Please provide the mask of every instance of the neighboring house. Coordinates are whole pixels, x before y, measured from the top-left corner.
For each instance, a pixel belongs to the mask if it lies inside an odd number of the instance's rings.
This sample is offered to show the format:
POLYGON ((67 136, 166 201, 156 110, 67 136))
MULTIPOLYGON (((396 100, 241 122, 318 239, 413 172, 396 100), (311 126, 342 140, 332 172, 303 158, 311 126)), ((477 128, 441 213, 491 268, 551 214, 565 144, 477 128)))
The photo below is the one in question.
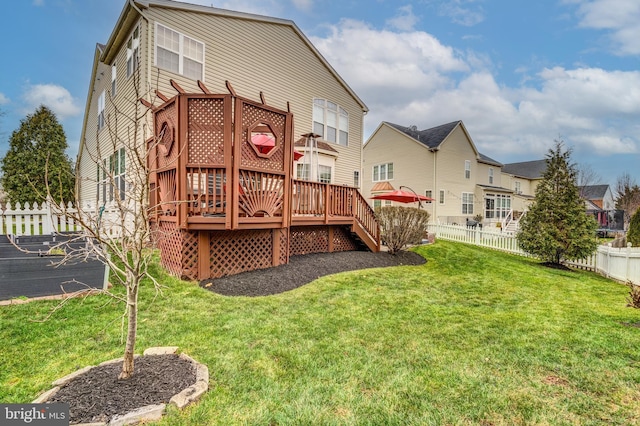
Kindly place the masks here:
MULTIPOLYGON (((238 95, 293 113, 294 119, 293 137, 312 132, 320 135, 323 148, 320 152, 320 175, 331 183, 350 186, 358 183, 362 158, 363 116, 369 109, 336 72, 292 21, 166 0, 129 0, 125 5, 106 44, 97 44, 94 58, 77 161, 81 201, 103 203, 112 197, 104 173, 100 173, 96 163, 112 164, 116 172, 117 184, 126 185, 127 156, 124 145, 114 138, 115 110, 131 114, 137 99, 141 96, 156 107, 163 103, 156 91, 169 98, 178 93, 169 80, 174 80, 186 93, 203 93, 197 82, 202 81, 211 93, 229 93, 227 80, 238 95)), ((140 145, 152 134, 143 123, 151 123, 150 114, 136 122, 147 133, 138 135, 140 145)), ((122 119, 116 136, 124 139, 132 127, 122 125, 122 119)))
POLYGON ((504 164, 502 168, 502 181, 504 186, 513 190, 514 194, 512 206, 513 210, 519 212, 523 212, 527 210, 528 206, 534 199, 536 189, 541 180, 546 169, 546 160, 537 160, 504 164))
MULTIPOLYGON (((435 223, 463 223, 477 215, 483 216, 485 223, 497 223, 507 217, 512 208, 513 190, 502 184, 502 164, 482 154, 478 151, 462 121, 456 121, 420 131, 414 126, 407 127, 383 121, 364 145, 362 191, 367 198, 405 186, 420 194, 435 199, 424 207, 431 213, 431 221, 435 223)), ((369 200, 374 207, 381 205, 379 200, 369 200)))
POLYGON ((604 210, 615 210, 615 203, 613 194, 608 184, 602 184, 600 185, 587 185, 579 187, 580 196, 584 199, 586 205, 589 210, 593 210, 597 209, 604 210))

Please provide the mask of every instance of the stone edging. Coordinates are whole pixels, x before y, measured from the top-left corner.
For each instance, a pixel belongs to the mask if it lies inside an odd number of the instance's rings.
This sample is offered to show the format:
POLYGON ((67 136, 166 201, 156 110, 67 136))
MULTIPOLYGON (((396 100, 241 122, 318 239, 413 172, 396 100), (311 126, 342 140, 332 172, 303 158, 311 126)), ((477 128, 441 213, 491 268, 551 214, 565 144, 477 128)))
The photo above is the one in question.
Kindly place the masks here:
MULTIPOLYGON (((171 398, 169 404, 174 404, 177 408, 181 409, 191 403, 196 401, 208 390, 209 374, 208 367, 199 363, 192 358, 185 354, 179 354, 180 358, 190 362, 196 366, 196 382, 192 385, 186 388, 171 398)), ((76 426, 120 426, 132 424, 144 421, 155 421, 160 419, 164 413, 167 404, 159 404, 142 407, 122 415, 116 415, 107 423, 100 422, 96 423, 87 423, 79 424, 76 426)), ((40 395, 33 403, 44 403, 54 395, 64 385, 73 379, 91 370, 94 366, 87 366, 57 380, 52 382, 53 388, 40 395)), ((175 354, 178 349, 177 345, 169 347, 157 347, 149 348, 144 351, 143 356, 175 354)), ((98 366, 115 363, 123 362, 123 357, 99 363, 98 366)), ((137 358, 141 355, 133 355, 137 358)))

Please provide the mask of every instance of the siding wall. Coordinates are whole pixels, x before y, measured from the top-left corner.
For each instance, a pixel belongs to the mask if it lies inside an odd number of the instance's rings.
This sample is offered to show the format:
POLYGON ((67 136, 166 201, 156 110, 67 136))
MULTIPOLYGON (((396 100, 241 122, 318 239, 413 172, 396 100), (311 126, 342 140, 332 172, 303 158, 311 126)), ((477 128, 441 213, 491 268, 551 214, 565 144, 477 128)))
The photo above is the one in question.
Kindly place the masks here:
POLYGON ((361 158, 363 109, 302 39, 291 26, 252 20, 157 8, 150 8, 148 13, 152 35, 149 56, 152 82, 158 81, 158 89, 167 96, 175 95, 175 91, 169 84, 169 78, 176 80, 186 91, 201 92, 195 81, 154 66, 155 21, 204 43, 205 47, 205 73, 204 82, 209 90, 215 93, 227 93, 225 81, 230 81, 238 95, 257 101, 262 90, 268 105, 287 110, 287 101, 294 116, 294 141, 301 135, 312 131, 313 97, 323 98, 339 104, 349 112, 349 143, 347 147, 335 144, 331 146, 338 151, 334 183, 353 185, 353 170, 360 170, 361 158))
MULTIPOLYGON (((225 81, 230 81, 238 95, 258 102, 262 91, 268 105, 287 110, 287 101, 294 116, 294 140, 302 134, 312 131, 313 97, 324 98, 338 104, 349 112, 349 146, 331 144, 338 154, 335 166, 333 183, 353 185, 353 172, 361 169, 363 109, 361 105, 335 77, 290 25, 155 7, 143 10, 149 21, 139 20, 141 26, 140 53, 140 87, 151 90, 136 94, 134 79, 126 77, 126 38, 118 50, 116 59, 117 69, 117 95, 112 106, 109 97, 111 82, 111 64, 98 64, 97 80, 91 83, 88 116, 85 131, 86 142, 79 163, 79 171, 84 180, 80 188, 81 201, 95 200, 96 186, 96 139, 100 142, 102 158, 107 157, 119 146, 113 142, 106 128, 97 133, 97 99, 103 89, 107 91, 106 116, 114 117, 116 108, 131 117, 136 107, 140 110, 140 103, 135 100, 142 96, 158 105, 163 102, 153 94, 156 88, 168 98, 177 94, 168 80, 173 79, 186 91, 200 93, 196 81, 154 66, 155 54, 155 22, 159 23, 205 44, 205 84, 212 93, 228 93, 225 81)), ((132 124, 123 125, 124 120, 119 120, 117 133, 122 139, 133 133, 132 124)), ((137 138, 140 144, 151 134, 144 134, 148 123, 141 121, 137 138)))

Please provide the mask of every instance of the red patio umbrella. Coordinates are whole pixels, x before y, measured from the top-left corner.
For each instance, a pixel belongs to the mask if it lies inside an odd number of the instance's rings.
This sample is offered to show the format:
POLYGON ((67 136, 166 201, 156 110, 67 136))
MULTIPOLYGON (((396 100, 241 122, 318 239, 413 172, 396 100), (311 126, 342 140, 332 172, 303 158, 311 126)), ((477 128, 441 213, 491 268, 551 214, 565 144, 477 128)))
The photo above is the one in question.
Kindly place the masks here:
POLYGON ((431 198, 414 193, 399 189, 391 192, 376 195, 370 198, 372 199, 389 200, 403 203, 420 202, 429 202, 434 200, 431 198))
POLYGON ((251 142, 259 149, 260 153, 265 154, 269 153, 275 146, 276 141, 274 136, 262 133, 258 134, 251 135, 251 142))

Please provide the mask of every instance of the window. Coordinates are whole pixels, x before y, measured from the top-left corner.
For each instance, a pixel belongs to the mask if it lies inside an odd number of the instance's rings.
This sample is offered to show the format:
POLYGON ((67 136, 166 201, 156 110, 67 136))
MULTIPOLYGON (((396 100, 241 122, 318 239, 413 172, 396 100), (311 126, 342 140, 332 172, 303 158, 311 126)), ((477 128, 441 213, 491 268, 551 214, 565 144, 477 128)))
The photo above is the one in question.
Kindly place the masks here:
POLYGON ((373 167, 373 182, 392 180, 393 178, 393 163, 387 163, 385 164, 377 165, 373 167))
POLYGON ((493 168, 489 168, 489 184, 493 184, 494 182, 494 170, 493 168))
POLYGON ((354 187, 358 188, 359 186, 359 179, 360 179, 359 175, 359 171, 354 171, 353 176, 353 183, 354 187))
POLYGON ((127 78, 131 77, 131 76, 138 67, 139 59, 140 30, 140 26, 138 24, 133 31, 127 43, 127 78))
POLYGON ((102 166, 98 165, 97 170, 97 177, 98 181, 97 196, 100 202, 104 202, 113 201, 116 196, 119 196, 120 200, 125 200, 126 182, 126 160, 125 149, 121 148, 108 157, 108 159, 103 159, 102 166))
POLYGON ((515 190, 516 194, 520 194, 522 193, 521 188, 521 182, 517 181, 515 183, 515 190))
POLYGON ((116 96, 117 91, 116 82, 116 67, 115 63, 114 63, 111 68, 111 96, 112 98, 116 96))
POLYGON ((425 192, 425 196, 429 198, 433 198, 432 191, 433 190, 426 190, 425 192))
POLYGON ((445 203, 445 190, 440 190, 439 193, 439 204, 444 205, 445 203))
POLYGON ((487 194, 485 201, 485 218, 490 219, 496 218, 499 219, 505 218, 511 209, 511 199, 510 195, 502 194, 487 194))
POLYGON ((346 146, 348 145, 348 129, 349 125, 348 114, 346 110, 335 103, 324 99, 314 99, 313 104, 313 132, 320 135, 327 141, 346 146))
MULTIPOLYGON (((382 202, 383 200, 376 199, 375 201, 374 199, 374 209, 377 208, 383 207, 382 202)), ((392 202, 389 200, 384 200, 384 207, 388 207, 392 206, 392 202)))
POLYGON ((329 166, 319 165, 318 168, 319 182, 326 183, 331 183, 332 168, 329 166))
POLYGON ((156 54, 155 56, 156 66, 185 76, 195 80, 204 80, 204 43, 198 41, 162 25, 156 23, 156 54))
POLYGON ((309 164, 302 164, 298 163, 297 166, 297 171, 296 176, 297 174, 297 179, 302 180, 310 180, 310 169, 309 164))
POLYGON ((97 124, 98 130, 100 130, 104 127, 105 123, 105 93, 106 92, 102 91, 98 98, 98 103, 97 124))
POLYGON ((463 191, 462 196, 462 214, 473 214, 473 202, 474 194, 472 193, 464 193, 463 191))
POLYGON ((466 179, 470 179, 471 175, 471 163, 469 160, 465 160, 464 173, 465 180, 466 179))

